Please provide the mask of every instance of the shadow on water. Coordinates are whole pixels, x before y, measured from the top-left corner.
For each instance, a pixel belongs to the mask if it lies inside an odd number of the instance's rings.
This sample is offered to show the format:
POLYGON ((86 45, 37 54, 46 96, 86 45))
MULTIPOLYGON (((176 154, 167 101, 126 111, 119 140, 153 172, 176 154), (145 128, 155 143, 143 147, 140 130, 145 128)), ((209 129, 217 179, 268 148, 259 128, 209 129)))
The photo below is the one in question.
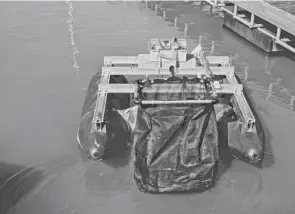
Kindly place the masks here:
POLYGON ((220 162, 218 163, 217 172, 215 179, 216 184, 217 183, 230 166, 233 160, 233 158, 230 150, 228 144, 228 127, 226 119, 225 121, 220 121, 220 123, 218 125, 219 148, 220 162))
POLYGON ((4 162, 0 162, 0 213, 3 214, 7 212, 11 208, 16 205, 20 198, 27 194, 42 181, 45 175, 42 171, 29 167, 21 166, 13 164, 9 164, 4 162))
MULTIPOLYGON (((105 159, 104 163, 114 168, 118 168, 123 167, 129 164, 130 158, 130 153, 131 149, 129 144, 130 138, 130 134, 127 122, 123 118, 116 110, 108 110, 108 118, 110 118, 107 124, 108 139, 109 139, 108 143, 106 144, 105 159)), ((111 102, 115 109, 126 109, 130 107, 130 94, 122 94, 120 95, 116 95, 110 96, 111 102)), ((125 77, 123 82, 127 81, 125 77)))
MULTIPOLYGON (((127 124, 120 114, 117 113, 117 111, 113 111, 112 114, 112 119, 108 122, 107 126, 108 134, 108 138, 109 140, 106 146, 105 156, 106 158, 103 162, 111 167, 116 168, 124 167, 125 166, 129 164, 130 160, 131 147, 129 145, 130 135, 127 124)), ((124 106, 125 100, 122 101, 121 102, 119 98, 119 106, 124 106)), ((128 100, 129 96, 129 94, 127 98, 128 100)))
POLYGON ((130 184, 132 181, 132 176, 129 176, 128 175, 134 173, 127 170, 125 166, 130 162, 130 151, 127 147, 120 146, 120 142, 114 140, 111 144, 112 148, 109 146, 109 151, 107 152, 107 156, 105 160, 101 162, 94 162, 90 159, 88 165, 85 169, 85 175, 84 173, 85 182, 85 186, 89 195, 93 198, 103 195, 102 197, 107 200, 111 197, 115 195, 118 191, 129 190, 130 188, 130 184), (127 174, 128 178, 126 179, 127 174))
POLYGON ((109 142, 108 142, 106 150, 106 160, 103 161, 103 163, 109 166, 114 168, 118 168, 123 167, 129 164, 130 160, 130 156, 131 150, 126 144, 126 133, 120 132, 122 133, 118 132, 116 138, 109 142))

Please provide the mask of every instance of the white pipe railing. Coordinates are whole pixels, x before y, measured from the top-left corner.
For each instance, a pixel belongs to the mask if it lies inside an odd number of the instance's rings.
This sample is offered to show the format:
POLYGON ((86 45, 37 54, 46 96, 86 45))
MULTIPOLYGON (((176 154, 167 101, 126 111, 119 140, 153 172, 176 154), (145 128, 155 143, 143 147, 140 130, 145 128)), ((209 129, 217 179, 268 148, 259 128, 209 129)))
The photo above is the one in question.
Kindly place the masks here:
POLYGON ((173 101, 157 100, 143 100, 142 99, 141 104, 146 105, 164 105, 181 104, 187 105, 190 104, 208 104, 213 102, 213 100, 177 100, 173 101))

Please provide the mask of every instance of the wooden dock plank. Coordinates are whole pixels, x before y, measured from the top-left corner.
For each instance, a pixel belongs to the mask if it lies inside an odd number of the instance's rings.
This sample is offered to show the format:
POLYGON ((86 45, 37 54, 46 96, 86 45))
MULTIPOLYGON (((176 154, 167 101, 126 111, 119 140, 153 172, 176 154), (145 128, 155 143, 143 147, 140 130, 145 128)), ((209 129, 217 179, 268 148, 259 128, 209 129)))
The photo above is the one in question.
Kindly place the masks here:
POLYGON ((263 1, 235 1, 231 0, 230 2, 231 2, 244 9, 267 21, 288 32, 293 35, 295 35, 295 16, 292 15, 263 1))

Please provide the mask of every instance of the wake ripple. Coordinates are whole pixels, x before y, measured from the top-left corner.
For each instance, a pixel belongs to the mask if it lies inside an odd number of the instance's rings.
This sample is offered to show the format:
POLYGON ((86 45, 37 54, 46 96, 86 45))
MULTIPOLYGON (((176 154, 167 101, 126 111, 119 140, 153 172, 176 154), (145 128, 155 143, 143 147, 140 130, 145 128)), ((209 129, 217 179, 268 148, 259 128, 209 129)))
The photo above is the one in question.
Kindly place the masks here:
POLYGON ((69 29, 70 35, 70 40, 72 47, 72 51, 73 67, 76 74, 76 78, 79 79, 80 79, 80 71, 79 66, 77 61, 78 53, 79 53, 78 49, 76 45, 74 33, 74 24, 75 18, 73 14, 74 10, 72 1, 70 0, 67 1, 68 7, 68 14, 69 16, 67 21, 69 29))

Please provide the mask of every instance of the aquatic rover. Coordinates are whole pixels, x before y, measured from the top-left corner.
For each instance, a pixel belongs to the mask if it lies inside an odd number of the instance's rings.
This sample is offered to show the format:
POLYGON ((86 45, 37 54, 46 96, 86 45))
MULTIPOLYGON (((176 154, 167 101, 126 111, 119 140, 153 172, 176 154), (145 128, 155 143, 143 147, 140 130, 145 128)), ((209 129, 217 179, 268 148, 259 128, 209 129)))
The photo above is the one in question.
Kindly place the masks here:
POLYGON ((80 147, 92 160, 102 160, 106 158, 106 148, 111 141, 116 132, 129 132, 132 128, 127 120, 136 120, 126 116, 126 109, 138 106, 145 109, 150 107, 165 106, 189 106, 214 105, 216 121, 223 126, 227 126, 228 138, 228 145, 234 157, 240 158, 252 163, 258 163, 263 159, 264 139, 258 119, 253 113, 243 92, 243 86, 236 77, 230 58, 226 56, 205 56, 200 44, 188 55, 187 39, 177 38, 171 39, 150 39, 148 44, 149 54, 140 54, 136 56, 104 56, 104 65, 99 73, 95 74, 90 82, 82 111, 77 137, 80 147), (114 120, 114 111, 121 114, 117 122, 114 120), (179 96, 168 96, 172 94, 178 94, 179 96))

